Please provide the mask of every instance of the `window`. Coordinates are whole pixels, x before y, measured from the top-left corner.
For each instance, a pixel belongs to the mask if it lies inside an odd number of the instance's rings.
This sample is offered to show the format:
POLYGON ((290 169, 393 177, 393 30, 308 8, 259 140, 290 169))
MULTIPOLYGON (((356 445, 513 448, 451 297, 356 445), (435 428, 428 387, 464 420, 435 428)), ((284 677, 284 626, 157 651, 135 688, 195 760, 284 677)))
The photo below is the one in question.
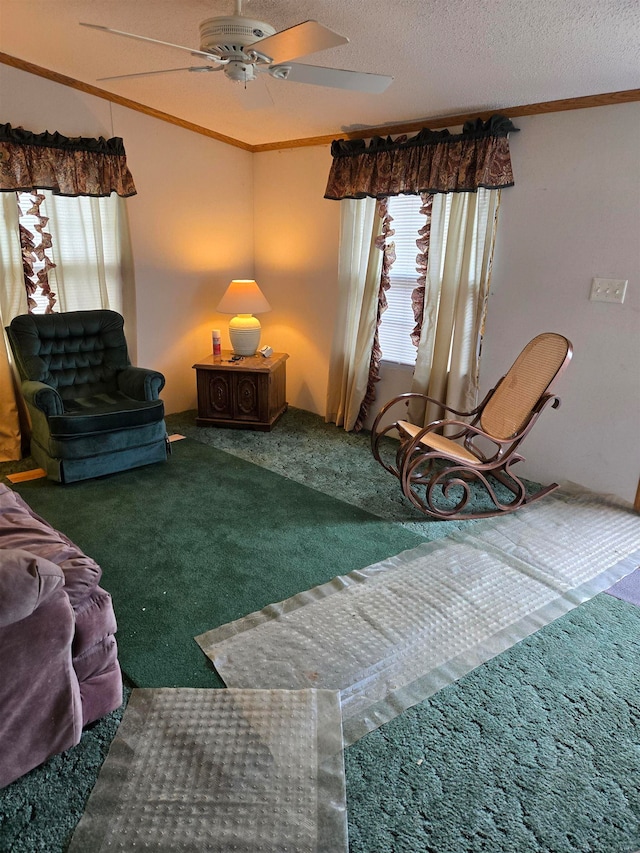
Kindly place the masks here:
MULTIPOLYGON (((450 293, 445 299, 445 314, 450 313, 452 317, 445 324, 450 335, 450 346, 454 347, 454 333, 467 340, 467 347, 476 348, 480 345, 473 319, 478 311, 478 294, 481 281, 488 282, 497 204, 496 192, 481 188, 474 194, 438 194, 434 196, 431 214, 429 257, 429 284, 424 299, 431 299, 431 317, 439 322, 443 289, 452 288, 447 282, 453 276, 463 288, 453 297, 450 293), (457 230, 468 216, 469 222, 458 237, 457 230), (455 224, 452 229, 452 212, 455 208, 455 224)), ((395 233, 390 239, 394 242, 396 258, 389 272, 390 286, 386 293, 388 308, 382 315, 378 334, 383 360, 412 366, 416 365, 417 349, 410 337, 416 325, 412 304, 412 293, 417 285, 419 276, 416 266, 419 250, 416 243, 427 218, 420 212, 423 206, 421 196, 396 196, 388 199, 388 212, 393 219, 391 226, 395 233)))
POLYGON ((395 233, 392 238, 395 245, 396 259, 390 270, 390 288, 386 291, 387 309, 383 312, 379 329, 379 339, 383 360, 404 364, 414 365, 416 360, 416 348, 411 339, 410 335, 415 325, 411 295, 417 285, 419 274, 416 268, 416 261, 419 251, 416 244, 420 230, 426 223, 426 216, 421 213, 422 201, 420 196, 395 196, 388 199, 388 211, 393 220, 391 226, 395 233))
POLYGON ((29 310, 38 313, 106 308, 122 312, 123 266, 130 262, 130 249, 123 204, 124 200, 113 194, 107 197, 70 197, 56 196, 47 189, 34 192, 16 192, 24 256, 33 271, 27 270, 28 277, 34 286, 29 286, 29 310))

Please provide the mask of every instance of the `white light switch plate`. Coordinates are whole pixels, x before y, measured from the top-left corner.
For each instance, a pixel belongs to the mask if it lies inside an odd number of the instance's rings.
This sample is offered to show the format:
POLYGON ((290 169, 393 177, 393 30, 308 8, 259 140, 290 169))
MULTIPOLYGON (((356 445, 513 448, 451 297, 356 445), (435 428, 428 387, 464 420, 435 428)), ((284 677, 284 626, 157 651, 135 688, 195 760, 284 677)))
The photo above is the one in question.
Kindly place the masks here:
POLYGON ((628 281, 624 280, 597 278, 593 278, 589 300, 622 304, 624 301, 628 281))

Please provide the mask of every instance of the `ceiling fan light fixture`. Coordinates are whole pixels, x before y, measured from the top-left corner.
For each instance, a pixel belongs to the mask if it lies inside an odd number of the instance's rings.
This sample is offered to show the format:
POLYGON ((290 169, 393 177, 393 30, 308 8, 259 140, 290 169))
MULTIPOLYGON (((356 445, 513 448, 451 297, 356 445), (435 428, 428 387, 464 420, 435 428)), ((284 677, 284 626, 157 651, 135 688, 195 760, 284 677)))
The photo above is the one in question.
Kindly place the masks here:
POLYGON ((238 60, 232 60, 224 67, 224 72, 228 78, 236 82, 245 83, 255 79, 256 75, 255 65, 238 60))

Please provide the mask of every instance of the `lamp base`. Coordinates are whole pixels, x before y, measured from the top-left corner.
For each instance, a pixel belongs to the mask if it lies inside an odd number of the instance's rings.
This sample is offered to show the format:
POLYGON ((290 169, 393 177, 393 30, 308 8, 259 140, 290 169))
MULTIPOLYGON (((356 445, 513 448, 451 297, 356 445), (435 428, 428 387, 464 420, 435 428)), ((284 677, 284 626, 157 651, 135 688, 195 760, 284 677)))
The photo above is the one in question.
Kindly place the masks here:
POLYGON ((251 314, 239 314, 231 319, 229 326, 229 335, 232 349, 235 355, 251 356, 255 354, 259 346, 261 331, 261 326, 259 320, 251 314))

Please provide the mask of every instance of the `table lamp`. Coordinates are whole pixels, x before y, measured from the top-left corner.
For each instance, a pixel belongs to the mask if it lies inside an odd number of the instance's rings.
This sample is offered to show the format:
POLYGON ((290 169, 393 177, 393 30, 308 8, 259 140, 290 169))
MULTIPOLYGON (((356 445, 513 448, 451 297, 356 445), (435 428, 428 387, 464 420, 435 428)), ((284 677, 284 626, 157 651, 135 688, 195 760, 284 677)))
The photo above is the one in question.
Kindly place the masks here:
POLYGON ((249 356, 255 354, 259 345, 261 329, 260 322, 253 314, 272 310, 257 284, 254 280, 232 280, 216 309, 223 313, 235 314, 229 324, 229 334, 233 352, 237 355, 249 356))

